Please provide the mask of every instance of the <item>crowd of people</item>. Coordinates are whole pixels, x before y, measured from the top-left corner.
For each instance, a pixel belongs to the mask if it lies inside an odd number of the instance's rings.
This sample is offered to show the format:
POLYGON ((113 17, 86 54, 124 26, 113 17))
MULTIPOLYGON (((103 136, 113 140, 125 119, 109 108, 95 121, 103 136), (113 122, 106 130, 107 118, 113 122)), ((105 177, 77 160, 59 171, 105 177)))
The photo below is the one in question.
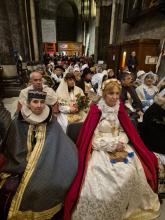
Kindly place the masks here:
POLYGON ((132 69, 127 68, 120 73, 116 73, 102 64, 94 64, 93 58, 58 56, 51 59, 45 55, 43 64, 37 66, 35 71, 30 74, 28 87, 20 91, 18 102, 17 111, 14 117, 3 145, 0 156, 0 219, 51 219, 62 210, 64 220, 125 220, 143 219, 150 220, 158 217, 160 206, 159 197, 161 180, 160 167, 165 166, 164 136, 165 132, 165 77, 160 80, 154 72, 135 71, 136 60, 128 62, 132 69), (81 126, 77 140, 73 143, 67 133, 68 125, 80 122, 81 126))

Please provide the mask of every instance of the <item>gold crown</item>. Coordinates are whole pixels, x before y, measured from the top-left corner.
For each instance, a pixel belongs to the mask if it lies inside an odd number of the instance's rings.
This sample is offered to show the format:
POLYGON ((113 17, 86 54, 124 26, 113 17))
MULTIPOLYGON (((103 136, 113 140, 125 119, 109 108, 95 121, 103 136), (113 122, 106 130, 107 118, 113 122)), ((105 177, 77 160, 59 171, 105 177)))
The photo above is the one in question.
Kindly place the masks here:
POLYGON ((109 79, 103 82, 102 89, 104 90, 106 86, 113 82, 115 82, 120 86, 121 86, 121 82, 117 79, 113 78, 114 79, 109 79))

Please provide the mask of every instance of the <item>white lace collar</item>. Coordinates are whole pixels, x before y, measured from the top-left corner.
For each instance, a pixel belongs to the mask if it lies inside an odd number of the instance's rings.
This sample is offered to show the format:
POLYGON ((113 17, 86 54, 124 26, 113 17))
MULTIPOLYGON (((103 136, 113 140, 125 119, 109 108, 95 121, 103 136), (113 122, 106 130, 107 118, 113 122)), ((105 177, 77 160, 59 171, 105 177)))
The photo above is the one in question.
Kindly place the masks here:
POLYGON ((115 106, 111 107, 106 104, 103 98, 101 98, 97 105, 100 110, 101 110, 102 114, 101 118, 107 118, 107 115, 108 117, 110 113, 115 113, 113 114, 118 115, 119 107, 119 102, 120 104, 119 99, 117 102, 115 106))
POLYGON ((45 107, 42 113, 39 115, 34 114, 26 105, 24 105, 21 110, 21 113, 25 121, 31 124, 36 125, 41 123, 47 119, 49 115, 50 110, 48 106, 46 104, 45 107))

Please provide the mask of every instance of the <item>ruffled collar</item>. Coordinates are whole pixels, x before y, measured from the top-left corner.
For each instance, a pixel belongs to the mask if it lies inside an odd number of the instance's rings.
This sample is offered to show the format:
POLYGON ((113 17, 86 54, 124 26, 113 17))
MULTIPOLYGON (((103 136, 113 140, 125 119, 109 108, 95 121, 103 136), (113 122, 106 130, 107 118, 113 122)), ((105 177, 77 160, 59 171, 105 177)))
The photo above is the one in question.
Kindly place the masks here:
POLYGON ((24 120, 30 124, 35 125, 42 123, 48 118, 50 111, 50 109, 46 104, 45 107, 42 113, 39 115, 34 114, 26 105, 24 105, 21 110, 21 113, 24 120))
POLYGON ((119 99, 117 102, 115 106, 111 107, 106 104, 103 98, 101 98, 97 105, 100 110, 101 110, 102 114, 101 118, 107 118, 107 115, 108 117, 110 113, 114 113, 112 114, 118 115, 120 102, 119 103, 119 99))

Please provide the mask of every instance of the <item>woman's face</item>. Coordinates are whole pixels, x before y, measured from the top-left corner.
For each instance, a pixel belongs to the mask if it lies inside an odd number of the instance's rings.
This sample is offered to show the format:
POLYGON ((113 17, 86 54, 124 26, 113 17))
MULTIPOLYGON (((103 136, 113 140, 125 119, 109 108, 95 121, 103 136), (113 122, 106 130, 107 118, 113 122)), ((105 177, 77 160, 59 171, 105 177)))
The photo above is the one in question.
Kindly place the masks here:
POLYGON ((154 81, 154 77, 150 75, 149 75, 145 77, 144 82, 147 86, 149 86, 153 85, 154 81))
POLYGON ((110 77, 110 78, 114 76, 114 71, 112 70, 111 69, 108 73, 108 77, 110 77))
POLYGON ((79 81, 81 78, 80 72, 78 71, 74 71, 74 74, 76 81, 79 81))
POLYGON ((68 87, 72 88, 73 87, 75 86, 75 80, 71 78, 66 80, 68 87))
POLYGON ((39 99, 32 99, 29 104, 29 107, 34 114, 39 115, 41 114, 45 107, 45 100, 39 99))
POLYGON ((107 105, 111 107, 115 106, 117 102, 119 99, 120 95, 120 91, 118 87, 116 86, 114 86, 111 91, 108 92, 108 93, 104 95, 104 99, 107 105))

